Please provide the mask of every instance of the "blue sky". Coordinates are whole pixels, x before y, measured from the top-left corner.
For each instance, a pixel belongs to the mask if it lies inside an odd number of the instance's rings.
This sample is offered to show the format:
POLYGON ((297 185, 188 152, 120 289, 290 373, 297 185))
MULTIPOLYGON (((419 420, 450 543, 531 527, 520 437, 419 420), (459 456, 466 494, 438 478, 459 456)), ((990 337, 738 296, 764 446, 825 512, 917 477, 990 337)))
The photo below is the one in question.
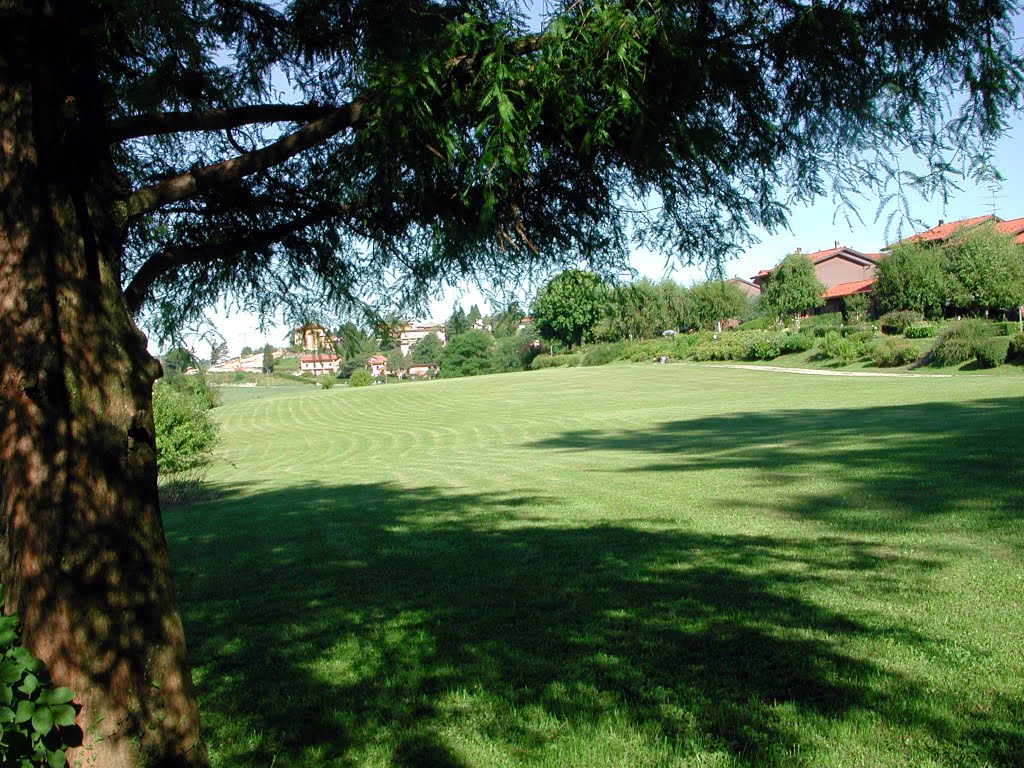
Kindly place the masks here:
MULTIPOLYGON (((884 212, 876 221, 877 198, 867 197, 857 206, 864 223, 847 224, 842 215, 836 216, 836 205, 830 199, 819 199, 814 205, 793 208, 787 229, 772 234, 762 231, 754 231, 760 241, 726 264, 726 275, 748 278, 799 248, 809 252, 831 247, 837 242, 863 252, 875 252, 899 236, 910 232, 886 232, 884 212)), ((995 146, 994 164, 1005 178, 997 188, 967 180, 946 202, 911 196, 910 207, 913 218, 934 227, 940 220, 950 221, 994 212, 1005 220, 1024 216, 1024 114, 1019 114, 1010 124, 1008 131, 995 146)), ((227 342, 230 354, 237 354, 243 346, 260 347, 265 343, 282 345, 287 329, 281 326, 270 327, 266 332, 258 331, 258 318, 246 312, 226 312, 220 309, 210 313, 210 321, 227 342)), ((638 276, 657 280, 667 276, 685 284, 703 280, 707 276, 702 268, 676 268, 666 273, 665 255, 635 250, 629 263, 638 276)), ((463 285, 446 288, 441 299, 431 303, 428 319, 442 321, 449 316, 454 302, 458 301, 466 308, 475 303, 485 311, 487 302, 475 287, 463 285)), ((194 351, 202 358, 209 353, 209 342, 197 342, 194 351)), ((1015 19, 1019 41, 1024 35, 1024 14, 1015 19)), ((535 8, 543 5, 537 0, 533 4, 535 8)))

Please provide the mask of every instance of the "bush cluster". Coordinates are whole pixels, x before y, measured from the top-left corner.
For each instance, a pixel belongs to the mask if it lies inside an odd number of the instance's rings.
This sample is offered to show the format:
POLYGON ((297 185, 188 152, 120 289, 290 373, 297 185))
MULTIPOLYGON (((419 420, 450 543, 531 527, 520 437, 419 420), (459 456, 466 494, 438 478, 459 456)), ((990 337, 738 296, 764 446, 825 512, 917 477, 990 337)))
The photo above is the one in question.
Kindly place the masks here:
POLYGON ((906 341, 898 338, 886 338, 875 343, 870 350, 870 357, 877 367, 899 367, 911 364, 917 360, 919 356, 917 349, 906 341))
POLYGON ((823 356, 837 360, 844 364, 849 364, 864 356, 864 343, 841 335, 838 331, 829 331, 825 336, 821 347, 823 356))
POLYGON ((977 361, 980 366, 986 368, 994 368, 1004 363, 1007 359, 1010 341, 1007 337, 999 336, 980 340, 976 343, 974 352, 977 361))
POLYGON ((780 348, 782 353, 788 354, 807 351, 813 348, 815 343, 814 339, 810 334, 802 333, 782 334, 780 340, 780 348))
POLYGON ((937 332, 937 327, 934 323, 920 322, 906 326, 904 330, 904 337, 911 338, 917 339, 922 338, 929 338, 935 336, 937 332))
POLYGON ((369 386, 373 383, 373 379, 369 371, 364 368, 359 368, 352 372, 348 379, 348 385, 351 387, 362 387, 369 386))
POLYGON ((1018 333, 1011 338, 1008 345, 1007 361, 1016 364, 1024 364, 1024 334, 1018 333))
POLYGON ((634 353, 636 345, 626 342, 598 344, 587 346, 582 355, 582 366, 602 366, 617 360, 629 359, 634 353))
POLYGON ((175 377, 156 381, 153 391, 153 408, 158 471, 163 474, 181 472, 196 468, 206 462, 217 441, 217 426, 210 416, 209 411, 213 404, 213 397, 202 381, 191 377, 175 377))
MULTIPOLYGON (((984 341, 994 337, 995 329, 992 323, 978 319, 968 319, 955 323, 944 330, 930 351, 929 356, 933 364, 944 367, 960 365, 978 357, 978 350, 988 346, 984 341)), ((988 356, 994 354, 995 349, 988 349, 981 354, 988 356)))
POLYGON ((884 334, 891 335, 903 335, 907 327, 921 322, 925 319, 922 313, 916 311, 906 310, 899 310, 884 314, 878 320, 878 324, 884 334))
POLYGON ((779 356, 782 352, 777 333, 756 339, 751 342, 748 347, 746 356, 752 359, 761 360, 771 360, 779 356))

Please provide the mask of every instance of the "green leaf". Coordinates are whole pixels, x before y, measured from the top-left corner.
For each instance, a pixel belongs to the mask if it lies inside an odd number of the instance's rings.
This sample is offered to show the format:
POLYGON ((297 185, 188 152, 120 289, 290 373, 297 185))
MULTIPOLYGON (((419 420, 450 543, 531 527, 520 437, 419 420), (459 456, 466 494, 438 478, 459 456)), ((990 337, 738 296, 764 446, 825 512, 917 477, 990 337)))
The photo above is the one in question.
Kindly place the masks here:
POLYGON ((38 700, 40 704, 54 705, 65 704, 73 700, 75 694, 71 689, 64 687, 60 687, 51 690, 45 691, 41 693, 38 700))
POLYGON ((34 672, 42 671, 43 667, 42 662, 32 656, 25 648, 18 647, 11 650, 11 653, 15 660, 25 669, 34 672))
POLYGON ((0 684, 0 705, 10 705, 13 700, 13 690, 8 684, 0 684))
POLYGON ((9 723, 15 721, 15 715, 14 711, 10 708, 6 706, 0 706, 0 723, 9 723))
POLYGON ((68 726, 73 725, 77 714, 73 706, 66 704, 60 704, 55 706, 51 707, 54 723, 60 726, 68 726))
POLYGON ((8 684, 16 682, 22 677, 23 667, 15 661, 8 661, 0 664, 0 682, 8 684))
POLYGON ((46 735, 52 730, 54 722, 53 714, 49 708, 45 706, 35 708, 31 721, 33 729, 40 735, 46 735))
POLYGON ((35 675, 29 673, 23 682, 17 689, 29 697, 40 687, 38 679, 35 675))
POLYGON ((19 702, 15 714, 15 722, 20 723, 26 722, 31 719, 35 711, 35 704, 31 701, 24 701, 19 702))
POLYGON ((48 757, 48 763, 51 768, 65 768, 66 764, 66 756, 64 750, 56 750, 58 751, 51 752, 48 757))

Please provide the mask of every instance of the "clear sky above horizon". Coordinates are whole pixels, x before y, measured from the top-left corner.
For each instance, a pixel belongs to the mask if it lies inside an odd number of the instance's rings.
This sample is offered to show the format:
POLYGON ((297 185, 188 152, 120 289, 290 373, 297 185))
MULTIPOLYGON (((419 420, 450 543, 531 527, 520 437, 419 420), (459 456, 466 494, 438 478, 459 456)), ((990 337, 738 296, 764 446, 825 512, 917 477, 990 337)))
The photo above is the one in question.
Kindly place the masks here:
MULTIPOLYGON (((836 215, 836 203, 821 197, 813 205, 797 207, 791 211, 788 228, 774 233, 754 230, 759 241, 725 264, 725 276, 749 278, 760 270, 774 265, 786 255, 798 249, 809 252, 832 247, 836 242, 862 252, 876 252, 899 237, 922 228, 886 232, 886 211, 876 218, 878 197, 867 196, 857 205, 861 220, 848 224, 842 214, 836 215)), ((996 186, 965 180, 946 202, 938 199, 926 200, 912 194, 909 200, 911 217, 931 228, 941 220, 950 221, 993 213, 1004 219, 1024 217, 1024 117, 1023 113, 1015 116, 994 148, 994 165, 1005 178, 996 186)), ((279 324, 260 332, 258 318, 244 311, 227 312, 220 308, 208 313, 211 324, 227 343, 230 354, 237 355, 243 346, 262 347, 266 342, 279 347, 286 343, 287 328, 279 324)), ((704 268, 667 265, 664 254, 636 250, 631 254, 630 267, 638 276, 658 280, 668 276, 684 284, 701 281, 708 276, 704 268)), ((442 321, 449 316, 456 300, 467 310, 474 303, 487 312, 487 302, 481 291, 469 284, 445 288, 442 298, 431 303, 428 316, 420 319, 442 321)), ((209 342, 196 340, 193 351, 201 358, 209 353, 209 342)), ((530 17, 535 21, 543 8, 543 0, 532 0, 530 17)), ((1024 37, 1024 13, 1014 19, 1019 42, 1024 37)))

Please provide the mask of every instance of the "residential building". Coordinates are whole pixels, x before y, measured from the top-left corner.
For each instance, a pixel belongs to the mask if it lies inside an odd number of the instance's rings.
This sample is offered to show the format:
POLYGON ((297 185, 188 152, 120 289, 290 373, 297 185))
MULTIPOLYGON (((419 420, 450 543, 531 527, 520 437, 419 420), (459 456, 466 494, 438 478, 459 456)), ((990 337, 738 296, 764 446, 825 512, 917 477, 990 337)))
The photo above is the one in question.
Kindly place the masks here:
POLYGON ((749 298, 755 298, 760 296, 761 288, 753 282, 738 277, 734 277, 723 281, 727 284, 734 285, 749 298))
MULTIPOLYGON (((263 368, 264 355, 262 351, 261 352, 246 356, 230 359, 208 368, 206 372, 213 373, 252 372, 257 373, 262 372, 263 368)), ((281 358, 284 354, 283 350, 275 349, 272 353, 274 360, 281 358)))
POLYGON ((290 333, 291 345, 301 347, 303 351, 314 352, 333 349, 335 340, 328 330, 318 324, 312 324, 293 329, 290 333))
MULTIPOLYGON (((934 227, 906 238, 902 242, 920 242, 941 244, 947 241, 955 234, 966 228, 971 228, 994 221, 996 230, 1014 238, 1016 243, 1024 245, 1024 217, 1008 220, 989 214, 948 222, 941 221, 934 227)), ((885 250, 890 250, 894 246, 890 245, 885 250)))
POLYGON ((402 355, 408 355, 413 345, 418 341, 432 333, 437 335, 441 343, 442 347, 446 345, 446 339, 443 325, 423 325, 419 326, 408 324, 400 328, 399 339, 400 350, 402 355))
MULTIPOLYGON (((826 304, 815 309, 815 314, 823 314, 842 311, 845 298, 853 294, 864 293, 870 294, 874 282, 878 260, 882 255, 878 253, 863 253, 851 248, 836 243, 833 248, 806 254, 813 265, 816 277, 826 287, 823 296, 826 304)), ((762 270, 751 279, 760 291, 772 270, 762 270)))
POLYGON ((385 375, 387 371, 387 366, 388 360, 386 356, 380 355, 374 355, 369 358, 368 365, 371 375, 375 378, 380 377, 385 375))
POLYGON ((300 358, 300 371, 304 373, 308 372, 316 375, 335 374, 339 371, 341 363, 341 358, 335 354, 322 354, 307 355, 300 358))
POLYGON ((439 366, 434 363, 415 363, 409 365, 407 374, 411 376, 433 376, 437 374, 439 370, 439 366))

